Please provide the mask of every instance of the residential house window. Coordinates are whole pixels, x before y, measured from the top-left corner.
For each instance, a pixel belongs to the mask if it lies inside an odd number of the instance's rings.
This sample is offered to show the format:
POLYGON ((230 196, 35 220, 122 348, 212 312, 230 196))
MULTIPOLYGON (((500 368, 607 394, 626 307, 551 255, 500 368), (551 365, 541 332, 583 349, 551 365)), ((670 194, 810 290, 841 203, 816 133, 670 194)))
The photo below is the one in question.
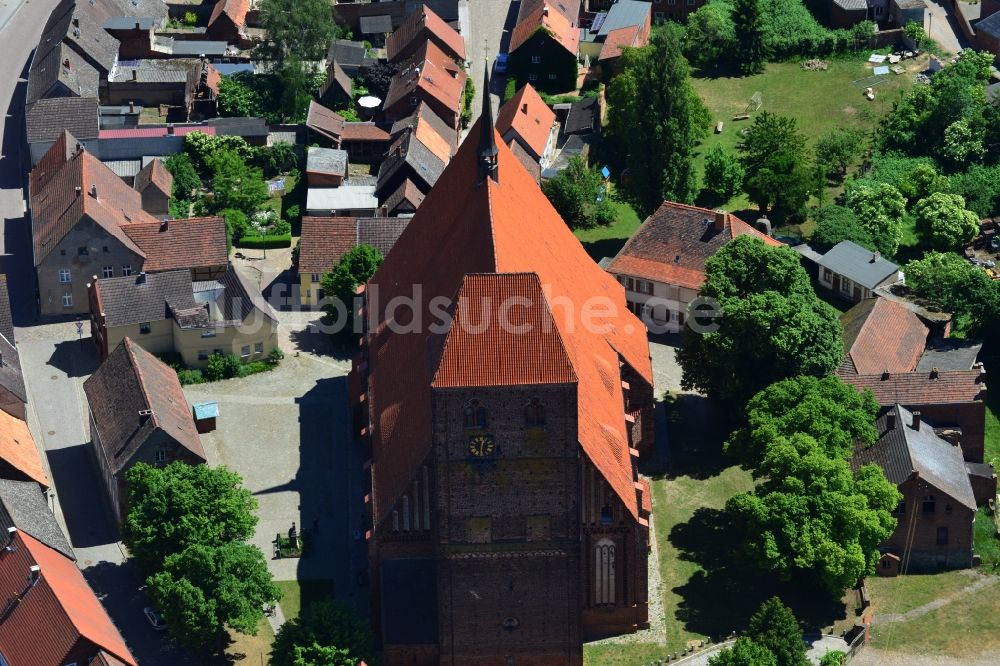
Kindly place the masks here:
POLYGON ((652 295, 654 291, 654 286, 652 282, 646 281, 639 281, 639 292, 648 295, 652 295))
POLYGON ((207 360, 209 356, 209 354, 208 350, 198 350, 197 355, 197 359, 201 361, 203 360, 207 360))
POLYGON ((595 605, 615 604, 615 555, 616 548, 614 542, 609 539, 600 539, 595 548, 595 593, 594 597, 595 605))
POLYGON ((655 20, 657 24, 664 22, 665 18, 665 14, 662 12, 657 11, 659 12, 655 12, 655 20))
POLYGON ((71 282, 71 271, 68 269, 59 269, 59 282, 65 284, 71 282))
POLYGON ((936 544, 940 546, 948 545, 949 541, 948 527, 938 527, 936 535, 936 544))
POLYGON ((845 277, 842 277, 841 287, 841 291, 845 294, 850 294, 853 283, 851 280, 845 277))
POLYGON ((555 80, 557 77, 558 76, 554 73, 549 73, 548 75, 548 79, 551 80, 555 80))
POLYGON ((264 350, 263 343, 261 342, 257 342, 254 346, 254 353, 257 354, 263 354, 264 350))
POLYGON ((110 278, 114 276, 113 266, 104 266, 102 270, 102 274, 104 278, 110 278))
POLYGON ((78 256, 87 256, 89 255, 88 248, 84 246, 80 246, 82 247, 78 247, 78 256))
POLYGON ((241 357, 245 358, 250 356, 250 347, 249 345, 245 345, 241 347, 241 357))
POLYGON ((922 512, 925 514, 930 514, 935 513, 935 500, 933 495, 928 495, 930 496, 925 497, 922 504, 922 512))
POLYGON ((105 253, 109 253, 109 247, 107 246, 103 246, 103 252, 105 253))
POLYGON ((73 297, 72 293, 65 293, 62 298, 63 307, 67 308, 73 306, 73 297))
POLYGON ((532 398, 525 408, 525 420, 527 428, 536 428, 545 426, 545 411, 538 398, 532 398))
POLYGON ((165 463, 167 458, 166 451, 162 449, 158 449, 155 453, 155 462, 159 464, 165 463))
POLYGON ((144 335, 150 334, 151 330, 151 322, 144 322, 139 324, 139 334, 144 335))
POLYGON ((944 510, 945 514, 947 515, 951 515, 952 513, 952 508, 951 504, 946 504, 944 510))
POLYGON ((60 255, 62 256, 66 256, 66 251, 65 249, 61 249, 60 251, 60 255))
POLYGON ((472 400, 464 406, 463 417, 464 427, 468 429, 485 429, 487 426, 487 412, 485 407, 477 400, 472 400))
POLYGON ((540 64, 541 62, 541 56, 539 55, 532 55, 531 58, 531 63, 534 64, 540 64))
POLYGON ((538 77, 537 78, 537 74, 533 73, 529 73, 529 81, 537 81, 538 77))
POLYGON ((831 269, 827 268, 824 268, 823 273, 823 278, 825 282, 832 282, 832 273, 831 269))
POLYGON ((123 265, 121 270, 123 276, 131 276, 132 274, 132 269, 131 265, 127 264, 123 265))
POLYGON ((315 283, 317 283, 321 281, 321 274, 317 273, 312 273, 311 276, 311 281, 315 283))
POLYGON ((201 338, 208 338, 215 337, 216 335, 216 331, 211 329, 207 330, 201 332, 201 338))
POLYGON ((900 500, 893 512, 894 515, 904 515, 906 508, 906 504, 905 500, 900 500))

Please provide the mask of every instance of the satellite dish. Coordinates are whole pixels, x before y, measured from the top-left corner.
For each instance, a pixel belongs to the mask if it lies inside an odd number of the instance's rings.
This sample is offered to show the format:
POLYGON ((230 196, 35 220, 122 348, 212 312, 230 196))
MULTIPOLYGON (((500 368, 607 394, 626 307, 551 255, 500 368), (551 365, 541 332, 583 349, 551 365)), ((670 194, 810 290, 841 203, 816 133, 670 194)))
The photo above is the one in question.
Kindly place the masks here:
POLYGON ((382 101, 380 98, 368 95, 370 96, 361 96, 357 101, 358 105, 366 109, 377 109, 381 105, 382 101))

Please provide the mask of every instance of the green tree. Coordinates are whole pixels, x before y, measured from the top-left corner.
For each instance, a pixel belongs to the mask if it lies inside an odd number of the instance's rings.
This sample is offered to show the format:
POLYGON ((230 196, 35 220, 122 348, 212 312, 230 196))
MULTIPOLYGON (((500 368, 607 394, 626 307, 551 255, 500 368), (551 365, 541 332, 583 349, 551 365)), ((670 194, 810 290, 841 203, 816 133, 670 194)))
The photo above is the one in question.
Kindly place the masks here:
POLYGON ((542 182, 542 189, 553 206, 570 228, 574 229, 595 227, 602 223, 610 222, 608 214, 610 205, 606 197, 603 201, 597 202, 603 178, 596 169, 588 167, 582 157, 574 156, 569 161, 566 168, 554 177, 542 182))
POLYGON ((180 462, 174 462, 162 468, 138 463, 126 473, 129 510, 122 527, 122 540, 142 570, 148 573, 161 569, 166 558, 192 545, 215 546, 230 542, 246 540, 253 535, 257 520, 254 512, 257 504, 239 475, 223 467, 211 468, 206 465, 191 466, 180 462))
POLYGON ((241 211, 249 217, 268 199, 269 191, 261 169, 250 167, 239 154, 231 150, 223 150, 207 157, 206 161, 212 172, 212 185, 214 193, 213 206, 214 210, 235 209, 241 211))
POLYGON ((746 637, 739 637, 733 645, 720 651, 709 659, 708 666, 778 666, 775 656, 765 647, 746 637))
POLYGON ((934 302, 947 311, 954 313, 960 324, 967 324, 975 331, 987 338, 991 332, 995 334, 1000 318, 1000 282, 992 281, 982 269, 972 265, 956 253, 939 253, 934 251, 926 253, 922 259, 909 262, 904 268, 908 287, 914 294, 934 302))
POLYGON ((936 192, 947 192, 950 186, 948 178, 942 175, 930 164, 922 163, 915 166, 904 178, 900 191, 911 202, 924 198, 936 192))
POLYGON ((902 235, 902 220, 906 213, 906 202, 901 193, 894 187, 885 183, 870 185, 856 185, 849 188, 846 194, 845 203, 854 213, 859 221, 870 234, 875 245, 882 254, 894 256, 899 246, 902 235))
POLYGON ((830 458, 849 460, 856 442, 874 444, 878 434, 874 425, 879 406, 870 392, 861 392, 832 375, 827 377, 799 376, 774 383, 755 395, 746 406, 746 425, 730 435, 724 450, 757 475, 775 437, 791 437, 797 433, 810 435, 830 458))
POLYGON ((984 134, 971 126, 968 119, 963 118, 954 122, 945 128, 943 144, 940 151, 943 158, 957 165, 963 165, 970 161, 980 160, 986 151, 983 142, 984 134))
POLYGON ((258 117, 263 115, 264 105, 260 95, 257 78, 251 72, 239 72, 228 76, 221 77, 219 85, 218 102, 219 114, 223 116, 246 117, 258 117))
POLYGON ((816 186, 814 172, 809 166, 804 135, 798 129, 795 119, 772 114, 764 111, 755 118, 744 139, 738 147, 746 175, 744 188, 750 198, 762 212, 769 213, 773 204, 777 219, 800 215, 809 195, 816 186))
POLYGON ((845 177, 849 167, 859 158, 864 149, 864 134, 858 130, 839 128, 835 128, 817 140, 815 147, 816 160, 827 169, 828 173, 835 170, 841 178, 845 177))
POLYGON ((193 199, 193 193, 201 187, 201 180, 189 156, 185 153, 177 153, 166 158, 163 162, 165 167, 173 177, 172 195, 174 199, 189 201, 193 199))
POLYGON ((209 179, 212 174, 210 159, 213 155, 225 151, 235 152, 244 161, 253 159, 254 150, 242 137, 230 135, 208 135, 201 132, 190 132, 184 136, 184 151, 203 180, 209 179))
POLYGON ((737 42, 737 47, 732 54, 744 76, 761 73, 764 68, 765 53, 763 19, 763 12, 760 0, 735 0, 733 11, 734 30, 737 42))
POLYGON ((911 20, 904 25, 904 34, 915 42, 918 48, 923 48, 929 42, 928 37, 921 24, 911 20))
POLYGON ((681 53, 679 28, 668 26, 653 32, 649 44, 641 48, 625 50, 621 58, 623 71, 608 86, 609 120, 612 130, 628 159, 628 173, 625 188, 642 212, 651 212, 665 200, 691 202, 697 191, 697 178, 692 167, 695 144, 706 135, 709 117, 706 109, 694 91, 690 81, 688 64, 681 53))
MULTIPOLYGON (((948 179, 948 186, 937 191, 949 191, 962 196, 965 200, 967 208, 973 211, 982 218, 991 217, 1000 212, 1000 165, 992 165, 988 166, 973 164, 966 171, 953 174, 948 179)), ((928 192, 922 196, 927 196, 932 192, 928 192)))
POLYGON ((273 582, 263 554, 257 547, 240 542, 217 545, 194 544, 166 557, 162 570, 147 578, 148 594, 162 613, 172 637, 182 643, 195 647, 209 647, 227 626, 246 635, 256 635, 258 625, 264 617, 263 606, 277 601, 282 595, 273 582))
POLYGON ((303 122, 307 115, 309 104, 313 97, 310 91, 312 70, 312 65, 301 61, 296 58, 288 58, 280 68, 281 75, 282 89, 279 106, 283 122, 303 122))
POLYGON ((844 652, 835 650, 826 653, 821 659, 818 666, 843 666, 846 659, 846 655, 844 652))
POLYGON ((714 2, 704 5, 688 16, 684 43, 685 55, 693 65, 704 68, 715 67, 728 60, 730 55, 736 48, 736 33, 733 18, 728 6, 714 2))
POLYGON ((343 255, 338 263, 330 273, 325 273, 320 280, 325 303, 322 307, 330 323, 336 328, 339 335, 346 336, 356 335, 360 330, 354 321, 356 291, 359 286, 368 282, 381 264, 383 257, 379 250, 372 246, 364 244, 360 244, 343 255))
POLYGON ((309 646, 294 646, 292 657, 292 666, 356 666, 357 662, 349 654, 348 650, 322 646, 314 643, 309 646))
POLYGON ((260 4, 260 19, 262 27, 266 30, 267 38, 255 47, 255 56, 259 59, 273 64, 277 71, 282 71, 287 60, 295 60, 300 63, 321 61, 325 58, 331 41, 341 33, 341 29, 333 19, 331 5, 325 0, 262 0, 260 4))
POLYGON ((751 616, 747 633, 752 640, 769 651, 775 657, 777 666, 809 666, 801 629, 792 611, 777 597, 773 597, 763 603, 759 609, 751 616))
POLYGON ((475 86, 473 78, 470 75, 466 80, 463 90, 461 100, 461 122, 463 128, 467 128, 472 120, 473 108, 473 104, 475 93, 475 86))
MULTIPOLYGON (((315 646, 325 649, 346 653, 350 658, 343 663, 352 666, 362 659, 370 663, 373 653, 373 638, 367 624, 359 620, 351 610, 339 603, 326 599, 305 606, 298 617, 287 622, 279 629, 272 646, 271 666, 299 666, 295 660, 296 647, 310 649, 315 646)), ((321 662, 322 666, 332 666, 326 662, 321 662)), ((333 666, 340 666, 340 662, 333 662, 333 666)))
POLYGON ((913 208, 913 213, 916 219, 917 229, 926 244, 938 251, 960 250, 979 233, 979 217, 972 211, 965 209, 965 199, 961 195, 936 192, 918 201, 913 208))
POLYGON ((684 344, 678 354, 684 388, 704 391, 712 398, 741 404, 764 387, 776 381, 799 374, 826 375, 839 365, 842 355, 841 331, 836 311, 817 299, 795 253, 788 248, 765 245, 760 239, 748 235, 739 237, 728 243, 706 262, 706 277, 701 296, 714 300, 722 316, 706 323, 718 328, 707 332, 693 330, 704 322, 696 309, 689 314, 694 323, 684 330, 684 344))
MULTIPOLYGON (((707 188, 719 196, 727 200, 741 188, 744 178, 744 172, 743 167, 738 158, 720 145, 716 145, 707 153, 704 170, 704 183, 707 188)), ((712 6, 707 4, 705 8, 712 6)))
POLYGON ((854 213, 848 208, 837 205, 829 205, 817 210, 814 215, 816 227, 809 241, 811 246, 819 252, 825 252, 844 240, 850 240, 870 250, 876 250, 870 233, 858 220, 854 213))

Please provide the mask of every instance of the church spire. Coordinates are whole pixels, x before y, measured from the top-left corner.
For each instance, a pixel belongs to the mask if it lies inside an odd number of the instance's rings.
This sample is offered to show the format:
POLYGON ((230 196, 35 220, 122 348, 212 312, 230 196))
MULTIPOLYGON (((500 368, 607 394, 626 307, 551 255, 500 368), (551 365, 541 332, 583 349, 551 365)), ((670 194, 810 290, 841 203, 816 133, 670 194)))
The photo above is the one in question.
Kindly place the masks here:
POLYGON ((480 182, 485 182, 487 178, 491 178, 498 183, 498 150, 495 140, 495 132, 490 92, 490 80, 489 63, 487 59, 484 64, 484 77, 483 102, 480 127, 481 133, 478 151, 480 182))

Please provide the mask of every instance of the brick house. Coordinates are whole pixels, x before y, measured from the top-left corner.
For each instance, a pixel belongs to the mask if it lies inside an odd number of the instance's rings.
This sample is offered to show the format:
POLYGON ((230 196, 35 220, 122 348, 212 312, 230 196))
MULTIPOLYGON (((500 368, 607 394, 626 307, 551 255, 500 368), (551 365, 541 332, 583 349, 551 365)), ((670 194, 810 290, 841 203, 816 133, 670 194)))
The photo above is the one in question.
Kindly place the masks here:
POLYGON ((223 41, 232 44, 239 44, 245 40, 246 21, 250 6, 250 0, 218 0, 215 4, 207 25, 207 35, 209 39, 223 41))
MULTIPOLYGON (((685 21, 689 15, 701 7, 707 4, 707 0, 652 0, 652 15, 655 23, 660 24, 668 20, 679 21, 685 21)), ((590 5, 594 5, 593 1, 590 5)))
POLYGON ((387 664, 582 664, 582 641, 588 636, 630 632, 648 626, 647 603, 649 489, 635 471, 639 451, 652 447, 652 379, 647 340, 637 319, 622 307, 599 315, 600 326, 583 325, 560 303, 579 313, 596 293, 623 305, 623 288, 598 269, 494 129, 488 98, 482 116, 365 290, 368 330, 348 383, 364 447, 370 452, 371 488, 366 499, 373 521, 368 535, 373 621, 387 664), (389 318, 384 306, 397 296, 412 296, 413 285, 422 285, 415 310, 425 325, 398 330, 411 316, 389 318), (515 330, 497 323, 513 298, 515 330), (441 300, 456 317, 441 321, 441 300))
POLYGON ((135 177, 133 188, 140 193, 142 208, 153 215, 160 217, 165 217, 169 215, 169 202, 172 195, 173 177, 159 158, 155 158, 139 171, 135 177))
POLYGON ((651 3, 638 0, 619 0, 604 11, 597 13, 590 23, 581 30, 581 37, 579 45, 579 55, 590 59, 592 67, 596 64, 600 68, 602 76, 607 80, 618 71, 618 60, 622 53, 623 48, 630 47, 636 48, 644 46, 648 42, 652 22, 651 3))
POLYGON ((345 180, 348 170, 348 155, 346 151, 338 149, 314 147, 307 147, 306 168, 307 183, 309 187, 339 187, 345 180))
POLYGON ((386 40, 386 51, 389 62, 404 62, 418 51, 423 42, 431 41, 456 62, 463 62, 466 58, 465 44, 462 36, 429 7, 421 4, 386 40))
POLYGON ((27 394, 17 348, 15 343, 13 323, 6 274, 0 273, 0 410, 22 421, 26 421, 26 412, 27 394))
POLYGON ((606 268, 625 287, 628 307, 649 325, 666 331, 679 331, 684 325, 689 304, 695 299, 705 279, 705 261, 734 237, 750 234, 770 245, 777 246, 781 244, 733 215, 673 202, 664 202, 641 226, 611 261, 606 268))
POLYGON ((580 1, 576 0, 522 0, 516 24, 511 33, 508 50, 510 72, 518 81, 530 83, 539 89, 548 92, 564 92, 576 89, 578 67, 579 29, 578 24, 580 1))
POLYGON ((421 102, 425 103, 457 133, 461 117, 461 103, 467 75, 464 70, 432 41, 425 41, 406 67, 392 77, 383 107, 385 120, 394 121, 409 117, 421 102))
POLYGON ((139 462, 154 465, 164 465, 177 461, 193 465, 206 463, 206 456, 194 424, 191 410, 185 398, 175 371, 126 336, 83 385, 87 399, 91 441, 105 487, 116 517, 121 520, 127 513, 127 489, 125 477, 129 469, 139 462))
POLYGON ((500 107, 495 126, 509 147, 516 142, 525 153, 543 170, 551 161, 560 129, 555 114, 530 84, 525 84, 514 96, 500 107))
POLYGON ((876 422, 879 439, 869 447, 858 444, 851 465, 856 469, 863 465, 873 463, 882 468, 888 480, 896 486, 904 496, 894 514, 898 522, 895 531, 881 547, 883 555, 877 572, 882 575, 972 567, 973 561, 973 526, 977 505, 960 445, 942 439, 924 419, 920 411, 911 411, 897 404, 882 410, 876 422))
POLYGON ((844 360, 836 374, 875 374, 886 372, 895 374, 915 371, 926 348, 928 329, 917 316, 901 304, 882 298, 870 298, 860 302, 841 316, 845 354, 844 360))
POLYGON ((0 411, 0 478, 18 481, 32 481, 47 489, 50 485, 40 454, 26 422, 4 411, 0 411))
POLYGON ((9 603, 0 630, 0 653, 8 664, 30 664, 42 666, 61 666, 71 664, 112 664, 116 666, 138 666, 118 630, 91 588, 74 560, 23 530, 15 529, 8 532, 4 546, 0 551, 0 596, 17 603, 9 603))

